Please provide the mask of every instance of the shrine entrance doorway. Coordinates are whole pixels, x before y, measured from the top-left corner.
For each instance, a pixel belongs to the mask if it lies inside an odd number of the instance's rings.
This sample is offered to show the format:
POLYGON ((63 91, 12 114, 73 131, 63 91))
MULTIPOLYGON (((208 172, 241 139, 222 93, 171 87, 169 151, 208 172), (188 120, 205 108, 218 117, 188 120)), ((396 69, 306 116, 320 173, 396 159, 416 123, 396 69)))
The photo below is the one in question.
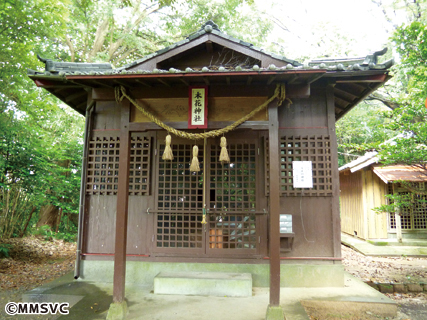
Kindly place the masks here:
MULTIPOLYGON (((227 136, 227 147, 231 163, 222 164, 219 160, 220 149, 220 138, 211 138, 195 142, 173 137, 172 146, 174 157, 173 161, 165 161, 158 157, 156 172, 156 209, 154 221, 154 234, 152 251, 159 254, 199 257, 218 257, 222 256, 243 257, 254 257, 266 254, 267 207, 264 182, 265 171, 262 143, 263 139, 259 133, 250 131, 227 136), (199 149, 198 157, 200 165, 200 172, 190 172, 190 165, 193 155, 193 147, 196 143, 199 149), (203 212, 207 215, 203 221, 203 212)), ((158 155, 162 154, 165 147, 165 135, 158 134, 157 141, 158 155)))

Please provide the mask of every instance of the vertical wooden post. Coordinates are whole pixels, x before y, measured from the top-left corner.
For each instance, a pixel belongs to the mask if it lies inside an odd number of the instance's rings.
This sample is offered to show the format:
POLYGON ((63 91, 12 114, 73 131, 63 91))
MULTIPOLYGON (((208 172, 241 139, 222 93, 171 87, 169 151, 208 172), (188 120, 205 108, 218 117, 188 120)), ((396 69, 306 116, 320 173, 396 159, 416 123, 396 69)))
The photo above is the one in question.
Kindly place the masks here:
MULTIPOLYGON (((397 241, 400 243, 404 242, 403 241, 401 225, 401 221, 400 208, 397 206, 395 206, 395 215, 396 229, 396 233, 397 241)), ((396 184, 393 184, 393 194, 398 194, 396 184)))
POLYGON ((332 197, 331 201, 332 217, 333 247, 333 251, 334 257, 341 257, 341 225, 339 207, 339 192, 340 188, 339 183, 338 158, 337 141, 335 127, 335 113, 334 98, 333 85, 328 85, 326 89, 327 108, 328 116, 328 133, 330 138, 331 154, 332 190, 332 197))
POLYGON ((125 299, 126 254, 127 235, 129 180, 130 152, 130 139, 129 122, 130 108, 128 100, 123 100, 121 104, 120 146, 119 174, 118 183, 115 241, 114 268, 113 291, 113 301, 108 312, 107 319, 125 319, 127 312, 127 307, 125 299))
POLYGON ((278 111, 277 101, 273 101, 268 107, 269 125, 269 139, 270 179, 270 188, 269 192, 270 202, 269 243, 270 263, 270 306, 274 307, 278 307, 280 303, 280 230, 279 226, 280 214, 280 161, 279 157, 280 151, 278 111))

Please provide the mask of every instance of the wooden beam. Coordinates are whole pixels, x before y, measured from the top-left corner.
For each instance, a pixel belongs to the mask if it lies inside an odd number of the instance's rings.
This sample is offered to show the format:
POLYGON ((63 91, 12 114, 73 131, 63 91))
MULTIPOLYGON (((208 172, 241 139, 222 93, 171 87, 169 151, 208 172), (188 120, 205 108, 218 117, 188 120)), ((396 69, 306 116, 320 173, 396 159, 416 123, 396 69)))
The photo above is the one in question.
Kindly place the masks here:
POLYGON ((85 101, 81 103, 77 105, 76 104, 76 109, 83 110, 84 110, 84 109, 86 106, 87 102, 85 101))
POLYGON ((314 82, 324 76, 324 73, 320 73, 322 74, 315 74, 306 81, 307 84, 310 84, 314 82))
POLYGON ((230 77, 226 77, 226 82, 228 86, 232 83, 231 82, 230 77))
POLYGON ((286 96, 290 98, 306 98, 310 97, 311 93, 311 90, 310 85, 306 84, 301 84, 293 85, 295 84, 291 84, 286 86, 286 96))
POLYGON ((356 82, 385 82, 387 79, 387 75, 385 74, 382 74, 378 75, 364 76, 352 77, 348 79, 343 78, 341 79, 337 79, 337 83, 356 82))
MULTIPOLYGON (((135 132, 139 131, 156 130, 164 130, 156 124, 152 122, 131 122, 129 125, 130 131, 135 132)), ((269 126, 267 121, 246 121, 237 127, 235 130, 241 129, 262 130, 268 130, 269 126)), ((208 121, 208 129, 218 129, 226 127, 234 123, 233 121, 208 121)), ((165 124, 179 130, 183 130, 188 129, 188 122, 180 121, 178 122, 165 122, 165 124)))
POLYGON ((139 79, 134 80, 138 83, 143 85, 144 86, 151 88, 152 86, 151 85, 146 83, 146 82, 139 79))
POLYGON ((253 78, 252 76, 248 76, 246 84, 247 86, 251 85, 253 78))
POLYGON ((269 85, 275 80, 277 76, 275 74, 274 76, 270 76, 266 84, 269 85))
POLYGON ((269 125, 269 148, 270 170, 270 184, 269 197, 270 203, 269 236, 270 269, 270 306, 275 307, 280 307, 280 221, 280 162, 279 156, 280 152, 279 129, 278 112, 277 99, 268 105, 269 125))
POLYGON ((133 88, 133 85, 130 85, 130 84, 123 81, 122 80, 114 79, 114 80, 113 82, 121 85, 128 88, 128 87, 132 86, 133 88))
POLYGON ((114 86, 106 84, 105 82, 99 81, 94 79, 90 79, 90 82, 94 83, 103 87, 111 88, 115 87, 114 86))
POLYGON ((206 49, 208 53, 212 53, 213 51, 213 46, 212 41, 206 41, 206 49))
POLYGON ((210 85, 210 82, 208 78, 207 77, 203 77, 203 79, 206 85, 210 85))
POLYGON ((69 95, 65 97, 65 101, 68 102, 72 101, 72 100, 80 98, 87 95, 87 92, 85 91, 81 91, 76 93, 75 94, 69 95))
POLYGON ((167 87, 171 87, 171 85, 165 81, 160 78, 157 78, 158 81, 163 84, 167 86, 167 87))
MULTIPOLYGON (((233 90, 224 84, 225 85, 213 85, 209 87, 209 96, 212 97, 269 97, 273 95, 275 87, 273 86, 253 85, 249 86, 245 85, 233 85, 233 90)), ((136 99, 153 99, 160 98, 158 99, 179 98, 188 98, 188 87, 182 86, 180 87, 172 87, 167 90, 163 87, 141 88, 134 88, 129 90, 132 97, 136 99)), ((97 101, 115 101, 114 89, 110 88, 92 88, 93 95, 93 99, 97 101)))
POLYGON ((298 74, 294 74, 290 79, 290 80, 287 81, 288 84, 292 84, 294 82, 299 78, 298 74))
POLYGON ((187 81, 182 77, 181 77, 178 79, 186 85, 186 86, 190 86, 190 83, 187 81))
POLYGON ((352 93, 341 89, 336 86, 334 88, 334 93, 339 94, 341 96, 347 96, 351 97, 352 101, 357 98, 357 95, 352 94, 352 93))

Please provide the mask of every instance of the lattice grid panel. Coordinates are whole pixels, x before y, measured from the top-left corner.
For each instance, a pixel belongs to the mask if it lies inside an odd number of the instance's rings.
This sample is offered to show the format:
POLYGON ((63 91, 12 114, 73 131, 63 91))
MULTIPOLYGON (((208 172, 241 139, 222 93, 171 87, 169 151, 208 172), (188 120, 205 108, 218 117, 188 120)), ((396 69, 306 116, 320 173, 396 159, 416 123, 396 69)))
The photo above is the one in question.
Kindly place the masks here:
POLYGON ((144 136, 140 134, 133 134, 131 138, 131 145, 129 179, 129 195, 150 195, 149 185, 150 187, 150 172, 151 150, 151 138, 144 136))
POLYGON ((295 136, 281 137, 280 146, 280 159, 281 167, 280 190, 282 196, 332 196, 332 169, 330 140, 329 136, 313 136, 307 137, 295 136), (313 188, 293 188, 293 170, 292 161, 312 161, 313 188))
POLYGON ((216 145, 211 145, 210 172, 210 178, 209 182, 210 190, 210 209, 216 210, 237 211, 252 211, 256 210, 256 180, 257 158, 256 153, 257 151, 256 144, 235 143, 227 146, 231 163, 222 164, 217 160, 220 153, 221 147, 216 145))
POLYGON ((209 216, 209 248, 214 249, 256 249, 257 244, 256 227, 256 219, 255 215, 236 215, 228 214, 225 216, 215 216, 213 215, 209 216))
MULTIPOLYGON (((196 211, 201 212, 203 207, 203 157, 199 156, 200 166, 201 171, 196 173, 189 170, 192 157, 193 144, 174 144, 172 148, 175 159, 172 161, 164 161, 160 159, 158 174, 158 211, 170 210, 177 211, 196 211)), ((163 143, 160 147, 160 155, 163 154, 165 146, 163 143)), ((203 145, 199 146, 199 155, 203 155, 203 145)))
POLYGON ((414 203, 413 210, 413 229, 427 229, 427 196, 425 195, 415 195, 416 199, 414 203))
POLYGON ((119 137, 95 137, 89 141, 87 177, 86 192, 88 194, 116 194, 118 187, 119 154, 120 142, 119 137))
POLYGON ((182 213, 158 213, 157 215, 156 244, 157 248, 202 248, 203 241, 201 220, 203 215, 194 213, 190 214, 182 213))
MULTIPOLYGON (((427 196, 420 194, 413 194, 413 206, 405 208, 401 210, 401 226, 402 230, 427 230, 427 196)), ((389 213, 389 223, 390 229, 396 229, 396 221, 394 213, 389 213)), ((392 186, 389 185, 388 191, 392 193, 392 186)), ((409 194, 408 192, 399 192, 400 195, 409 194)), ((392 200, 388 200, 389 205, 393 203, 392 200)), ((422 187, 420 184, 415 187, 422 187)))

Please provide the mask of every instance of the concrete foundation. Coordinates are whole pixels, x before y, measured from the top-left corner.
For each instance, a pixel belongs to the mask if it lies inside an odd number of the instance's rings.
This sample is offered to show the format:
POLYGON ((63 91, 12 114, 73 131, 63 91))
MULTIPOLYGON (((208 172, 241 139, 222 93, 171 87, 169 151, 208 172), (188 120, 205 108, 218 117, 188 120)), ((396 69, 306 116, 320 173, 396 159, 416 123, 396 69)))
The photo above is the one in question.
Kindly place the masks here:
POLYGON ((248 297, 252 296, 252 279, 251 274, 246 273, 242 274, 234 273, 196 272, 190 273, 176 273, 160 272, 154 279, 154 294, 169 294, 192 295, 217 296, 222 297, 248 297))
MULTIPOLYGON (((213 272, 236 273, 248 273, 252 275, 252 285, 255 287, 269 287, 269 264, 239 264, 217 263, 187 263, 155 262, 127 261, 126 266, 126 280, 128 284, 153 286, 154 278, 161 272, 213 272)), ((340 264, 281 264, 281 287, 340 287, 344 286, 344 267, 340 264)), ((113 282, 113 261, 87 261, 81 261, 81 275, 79 279, 84 281, 105 282, 113 282)))
POLYGON ((284 312, 282 307, 280 306, 278 306, 274 307, 269 305, 267 309, 265 320, 283 320, 284 318, 284 312))
POLYGON ((128 313, 128 309, 126 301, 122 301, 124 302, 117 303, 113 302, 110 306, 107 316, 106 320, 125 320, 128 313))

